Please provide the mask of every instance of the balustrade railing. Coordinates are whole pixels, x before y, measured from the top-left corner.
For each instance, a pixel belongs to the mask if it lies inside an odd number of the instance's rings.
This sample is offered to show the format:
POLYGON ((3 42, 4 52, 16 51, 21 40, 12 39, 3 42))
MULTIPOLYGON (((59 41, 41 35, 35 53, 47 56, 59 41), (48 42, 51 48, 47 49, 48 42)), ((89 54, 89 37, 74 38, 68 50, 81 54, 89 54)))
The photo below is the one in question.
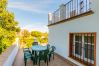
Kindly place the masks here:
POLYGON ((48 15, 48 25, 56 23, 63 20, 68 19, 75 16, 79 15, 83 13, 85 13, 91 10, 90 5, 91 4, 90 0, 72 0, 70 1, 65 4, 60 5, 60 8, 55 11, 56 12, 50 13, 48 15))

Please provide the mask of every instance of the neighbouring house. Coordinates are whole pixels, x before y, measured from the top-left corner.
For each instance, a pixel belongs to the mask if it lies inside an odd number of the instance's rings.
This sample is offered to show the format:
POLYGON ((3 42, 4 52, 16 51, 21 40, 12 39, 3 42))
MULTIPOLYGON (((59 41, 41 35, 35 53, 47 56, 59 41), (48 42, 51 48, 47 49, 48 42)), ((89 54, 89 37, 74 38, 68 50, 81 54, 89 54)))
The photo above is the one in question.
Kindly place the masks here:
POLYGON ((59 10, 58 8, 55 12, 51 13, 48 14, 48 20, 49 36, 49 43, 50 45, 54 45, 56 47, 56 51, 55 52, 59 55, 73 62, 79 66, 85 66, 83 65, 90 66, 99 66, 99 56, 98 58, 99 54, 99 21, 98 23, 99 17, 99 0, 71 0, 65 4, 60 5, 59 10))

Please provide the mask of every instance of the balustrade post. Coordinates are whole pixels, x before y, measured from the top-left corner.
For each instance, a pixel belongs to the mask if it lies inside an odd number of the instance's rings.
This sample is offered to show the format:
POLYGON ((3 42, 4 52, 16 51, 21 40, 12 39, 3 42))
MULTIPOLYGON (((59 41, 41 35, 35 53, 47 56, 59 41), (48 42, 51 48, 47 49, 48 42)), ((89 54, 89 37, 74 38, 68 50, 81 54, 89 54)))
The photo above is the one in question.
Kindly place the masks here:
POLYGON ((62 20, 66 19, 66 6, 63 4, 61 4, 60 7, 60 20, 62 20))

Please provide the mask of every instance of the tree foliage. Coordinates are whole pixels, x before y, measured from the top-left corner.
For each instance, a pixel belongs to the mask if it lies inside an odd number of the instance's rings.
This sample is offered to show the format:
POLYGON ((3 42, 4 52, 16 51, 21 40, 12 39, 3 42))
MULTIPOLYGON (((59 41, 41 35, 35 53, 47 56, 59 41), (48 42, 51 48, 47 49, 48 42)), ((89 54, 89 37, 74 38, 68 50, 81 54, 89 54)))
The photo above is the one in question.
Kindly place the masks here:
POLYGON ((33 37, 37 37, 38 38, 42 36, 42 33, 38 31, 32 31, 31 34, 33 37))
POLYGON ((21 33, 20 40, 21 48, 28 47, 30 47, 32 45, 33 39, 33 38, 28 30, 23 30, 21 33))
POLYGON ((40 43, 47 43, 48 41, 48 33, 43 33, 39 31, 32 31, 31 34, 31 36, 36 37, 40 43))
POLYGON ((40 42, 43 43, 48 43, 48 33, 42 33, 42 36, 40 42))
POLYGON ((41 44, 44 43, 48 43, 48 33, 43 33, 39 31, 35 31, 29 32, 28 30, 24 30, 21 32, 20 41, 22 49, 24 47, 31 47, 33 42, 34 42, 34 38, 36 37, 38 42, 41 44))
POLYGON ((0 0, 0 54, 8 47, 12 45, 15 40, 16 36, 16 31, 17 33, 20 29, 18 26, 17 28, 18 22, 14 20, 14 14, 10 12, 6 9, 7 5, 6 7, 7 3, 7 0, 0 0))
POLYGON ((2 12, 6 9, 7 1, 8 0, 0 0, 0 12, 2 12))

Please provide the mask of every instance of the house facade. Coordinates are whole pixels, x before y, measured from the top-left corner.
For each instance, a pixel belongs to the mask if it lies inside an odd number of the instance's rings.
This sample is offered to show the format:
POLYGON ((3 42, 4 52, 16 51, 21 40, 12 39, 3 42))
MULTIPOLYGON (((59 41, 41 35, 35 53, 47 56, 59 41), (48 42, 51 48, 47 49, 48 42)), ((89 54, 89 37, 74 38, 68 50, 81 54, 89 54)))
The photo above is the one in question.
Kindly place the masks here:
POLYGON ((49 36, 49 43, 50 45, 54 45, 56 47, 56 51, 55 52, 59 55, 73 62, 79 66, 85 66, 83 65, 90 66, 99 66, 99 56, 98 58, 99 54, 99 21, 98 23, 99 15, 99 7, 98 9, 99 3, 98 5, 99 1, 99 0, 71 0, 65 4, 60 5, 59 10, 58 8, 55 12, 51 13, 48 14, 48 20, 49 36))

